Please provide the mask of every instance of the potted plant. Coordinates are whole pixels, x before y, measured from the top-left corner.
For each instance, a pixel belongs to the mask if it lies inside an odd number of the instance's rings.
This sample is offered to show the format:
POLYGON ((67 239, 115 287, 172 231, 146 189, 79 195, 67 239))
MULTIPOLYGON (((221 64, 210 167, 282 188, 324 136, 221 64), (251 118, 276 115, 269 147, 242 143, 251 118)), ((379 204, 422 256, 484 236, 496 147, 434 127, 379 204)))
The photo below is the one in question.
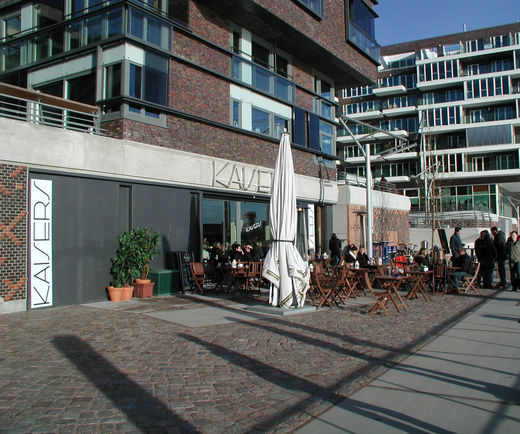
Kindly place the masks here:
POLYGON ((112 266, 110 272, 113 278, 112 285, 108 287, 109 296, 111 301, 118 302, 122 300, 127 300, 132 298, 133 287, 130 284, 134 277, 135 273, 134 260, 132 242, 132 237, 131 233, 127 231, 119 237, 119 246, 115 256, 112 260, 112 266))
POLYGON ((149 228, 145 227, 132 230, 132 243, 134 267, 136 273, 134 287, 134 293, 136 297, 152 297, 154 282, 151 282, 148 276, 150 269, 150 263, 160 251, 160 236, 158 232, 154 232, 149 228))

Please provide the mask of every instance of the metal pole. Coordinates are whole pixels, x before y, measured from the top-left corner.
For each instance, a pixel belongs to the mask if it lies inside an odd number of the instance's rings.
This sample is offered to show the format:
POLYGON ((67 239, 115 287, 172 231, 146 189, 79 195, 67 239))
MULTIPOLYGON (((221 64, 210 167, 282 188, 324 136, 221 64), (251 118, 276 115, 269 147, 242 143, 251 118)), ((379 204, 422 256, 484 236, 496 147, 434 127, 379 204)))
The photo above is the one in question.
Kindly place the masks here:
POLYGON ((366 237, 366 252, 370 259, 373 257, 372 233, 373 229, 373 215, 372 192, 372 177, 370 163, 370 145, 368 142, 365 146, 366 170, 366 200, 367 214, 366 237))

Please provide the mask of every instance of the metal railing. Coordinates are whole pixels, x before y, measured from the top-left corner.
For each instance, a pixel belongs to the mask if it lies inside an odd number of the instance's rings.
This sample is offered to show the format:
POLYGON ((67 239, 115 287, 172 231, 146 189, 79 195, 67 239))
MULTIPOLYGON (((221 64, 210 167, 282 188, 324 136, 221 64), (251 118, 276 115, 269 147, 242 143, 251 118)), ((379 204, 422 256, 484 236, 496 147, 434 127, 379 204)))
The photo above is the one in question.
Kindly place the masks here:
POLYGON ((2 117, 71 130, 86 132, 93 134, 103 134, 100 127, 99 107, 93 106, 72 101, 46 94, 10 85, 4 83, 0 83, 0 116, 2 117))

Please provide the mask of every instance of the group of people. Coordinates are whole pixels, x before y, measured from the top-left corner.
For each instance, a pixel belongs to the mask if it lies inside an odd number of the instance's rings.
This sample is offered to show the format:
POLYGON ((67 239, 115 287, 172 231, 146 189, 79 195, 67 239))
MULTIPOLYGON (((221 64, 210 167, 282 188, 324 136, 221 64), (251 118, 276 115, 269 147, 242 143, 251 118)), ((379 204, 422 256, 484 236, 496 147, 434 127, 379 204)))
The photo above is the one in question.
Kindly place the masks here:
MULTIPOLYGON (((509 286, 507 282, 506 267, 506 262, 509 262, 512 290, 517 291, 519 286, 520 254, 520 242, 518 242, 518 234, 515 230, 510 233, 510 237, 506 240, 504 232, 495 226, 490 228, 490 231, 486 230, 481 231, 479 237, 474 244, 475 254, 480 265, 479 275, 477 277, 477 284, 481 285, 485 288, 492 288, 493 274, 496 265, 499 277, 499 282, 494 288, 507 289, 509 286)), ((465 249, 460 238, 461 228, 456 226, 454 233, 450 239, 450 247, 452 254, 452 261, 454 266, 462 267, 457 258, 467 249, 465 249)))
POLYGON ((342 249, 342 243, 335 233, 333 233, 329 242, 329 249, 331 252, 331 265, 336 266, 342 262, 354 264, 357 260, 359 267, 364 267, 369 266, 370 260, 363 246, 360 247, 359 250, 355 244, 351 244, 342 249))

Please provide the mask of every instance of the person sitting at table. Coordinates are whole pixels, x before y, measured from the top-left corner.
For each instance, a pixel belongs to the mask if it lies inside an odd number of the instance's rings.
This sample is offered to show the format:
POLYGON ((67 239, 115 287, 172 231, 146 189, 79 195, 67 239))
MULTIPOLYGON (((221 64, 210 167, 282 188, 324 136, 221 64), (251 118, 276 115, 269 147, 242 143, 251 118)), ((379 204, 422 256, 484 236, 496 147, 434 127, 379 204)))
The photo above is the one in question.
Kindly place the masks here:
POLYGON ((472 260, 467 253, 465 248, 460 248, 458 257, 452 259, 452 263, 454 267, 461 268, 461 270, 454 271, 451 275, 450 283, 452 284, 454 292, 458 292, 459 288, 459 279, 464 277, 473 276, 473 264, 472 260))
POLYGON ((361 246, 360 247, 356 258, 358 262, 360 267, 365 268, 369 266, 370 262, 370 260, 368 256, 365 251, 365 247, 361 246))
POLYGON ((418 253, 414 258, 415 262, 422 268, 423 267, 430 269, 431 265, 430 260, 428 256, 428 252, 426 248, 421 248, 418 253))
POLYGON ((258 258, 257 258, 254 250, 252 245, 250 244, 246 244, 244 247, 244 254, 248 262, 257 262, 258 260, 258 258))
POLYGON ((352 264, 356 262, 357 258, 358 249, 357 248, 354 244, 351 244, 348 248, 347 252, 345 254, 345 262, 348 263, 352 264))
POLYGON ((238 262, 243 262, 247 261, 247 258, 239 243, 234 243, 232 246, 230 256, 231 261, 235 260, 238 262))

